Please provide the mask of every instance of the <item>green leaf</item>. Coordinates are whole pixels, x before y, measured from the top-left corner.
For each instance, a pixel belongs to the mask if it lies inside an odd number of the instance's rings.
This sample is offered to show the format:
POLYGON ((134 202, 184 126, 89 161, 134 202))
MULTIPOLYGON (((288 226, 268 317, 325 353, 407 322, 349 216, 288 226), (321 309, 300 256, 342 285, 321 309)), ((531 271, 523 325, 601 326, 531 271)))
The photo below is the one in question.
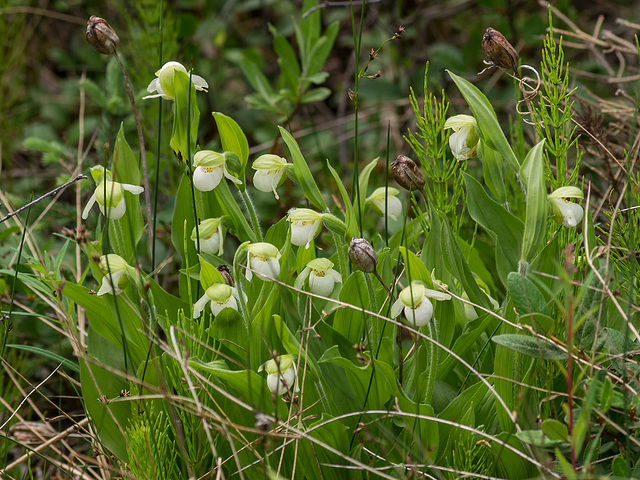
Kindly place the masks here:
POLYGON ((545 140, 544 139, 529 151, 521 167, 520 174, 527 187, 526 208, 526 216, 523 239, 521 262, 528 262, 535 257, 544 245, 548 210, 548 201, 546 187, 544 161, 543 153, 545 140))
POLYGON ((187 163, 191 163, 191 157, 195 152, 199 122, 199 111, 196 100, 196 90, 191 81, 189 75, 179 70, 174 70, 174 76, 175 96, 173 104, 174 116, 174 121, 172 134, 170 145, 174 152, 181 156, 182 160, 187 163))
POLYGON ((494 109, 484 94, 476 87, 466 80, 447 70, 450 76, 455 83, 467 102, 472 111, 477 123, 481 138, 487 143, 489 147, 498 151, 514 172, 520 172, 520 164, 505 136, 498 122, 494 109))
MULTIPOLYGON (((379 157, 376 157, 360 171, 358 180, 359 194, 360 212, 363 219, 365 212, 365 203, 367 195, 368 186, 371 173, 376 166, 379 159, 379 157)), ((354 208, 356 208, 356 200, 354 197, 354 208)))
POLYGON ((489 147, 484 141, 480 141, 478 147, 478 158, 481 160, 484 180, 487 186, 498 202, 504 205, 507 203, 505 184, 503 175, 502 158, 500 154, 495 150, 489 147))
POLYGON ((510 213, 501 205, 490 198, 477 180, 464 172, 462 174, 467 190, 468 209, 471 217, 484 228, 494 234, 496 245, 496 260, 498 272, 503 283, 506 284, 508 274, 513 271, 517 271, 520 258, 522 239, 524 229, 522 221, 510 213))
POLYGON ((212 112, 215 121, 218 129, 222 146, 224 151, 235 153, 239 158, 241 167, 239 173, 239 179, 242 180, 242 185, 239 187, 243 192, 246 184, 245 169, 248 162, 249 150, 248 142, 244 133, 237 123, 229 117, 219 112, 212 112))
POLYGON ((274 38, 273 41, 274 50, 278 56, 279 63, 281 70, 281 77, 292 92, 298 92, 298 83, 301 73, 297 57, 291 45, 277 30, 272 24, 269 24, 269 29, 274 38))
POLYGON ((554 440, 558 440, 563 442, 567 442, 569 437, 568 430, 567 426, 557 420, 550 418, 546 418, 542 423, 542 429, 545 434, 549 439, 554 440))
POLYGON ((38 347, 30 345, 12 344, 7 344, 6 347, 29 352, 53 361, 57 363, 62 364, 62 368, 68 369, 77 373, 80 373, 80 368, 78 364, 54 352, 38 347))
POLYGON ((614 395, 613 386, 609 376, 607 376, 603 384, 602 390, 600 398, 601 409, 605 415, 610 408, 613 402, 614 395))
POLYGON ((547 302, 543 295, 533 282, 525 276, 516 272, 511 272, 507 278, 507 287, 519 315, 524 315, 534 313, 541 314, 550 317, 551 313, 547 305, 547 302))
POLYGON ((408 250, 403 246, 399 246, 399 250, 403 256, 405 267, 405 273, 409 281, 422 281, 427 288, 433 289, 432 279, 430 274, 421 260, 412 252, 408 250))
POLYGON ((329 97, 331 94, 331 89, 324 87, 320 87, 308 91, 301 96, 300 101, 301 104, 307 104, 315 102, 322 101, 329 97))
POLYGON ((305 159, 304 158, 296 141, 292 135, 282 127, 279 127, 280 133, 290 152, 294 166, 295 174, 306 198, 318 208, 322 211, 327 211, 327 206, 318 187, 305 159))
POLYGON ((335 181, 341 193, 346 212, 346 224, 347 234, 350 238, 359 237, 358 223, 355 212, 348 194, 337 171, 333 168, 327 159, 327 166, 335 181))
POLYGON ((528 444, 533 445, 537 447, 554 447, 567 442, 562 440, 554 440, 546 437, 542 430, 524 430, 516 433, 516 437, 522 441, 528 444))
POLYGON ((494 342, 509 349, 531 357, 549 360, 559 360, 566 359, 567 353, 554 344, 542 338, 536 338, 527 335, 511 334, 503 334, 492 337, 494 342))
POLYGON ((304 64, 303 72, 305 76, 309 75, 310 76, 314 75, 321 71, 330 53, 339 30, 339 22, 336 21, 331 24, 317 42, 310 43, 311 48, 308 59, 308 63, 304 64))
POLYGON ((201 268, 200 273, 200 281, 204 290, 214 284, 221 283, 225 283, 223 278, 219 271, 215 267, 205 260, 200 255, 198 256, 201 268))

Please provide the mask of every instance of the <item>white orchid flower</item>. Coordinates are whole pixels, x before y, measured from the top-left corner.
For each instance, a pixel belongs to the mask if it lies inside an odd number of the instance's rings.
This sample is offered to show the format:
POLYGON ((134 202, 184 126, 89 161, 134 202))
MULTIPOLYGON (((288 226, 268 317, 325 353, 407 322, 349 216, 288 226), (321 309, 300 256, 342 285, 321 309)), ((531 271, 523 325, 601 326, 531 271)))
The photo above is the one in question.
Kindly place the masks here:
POLYGON ((286 166, 289 165, 284 158, 273 154, 265 154, 256 159, 252 164, 252 168, 256 171, 253 180, 253 185, 259 190, 263 192, 273 192, 276 199, 279 199, 276 188, 284 182, 286 166))
POLYGON ((557 223, 569 228, 575 227, 583 220, 584 212, 580 204, 564 200, 567 199, 576 198, 582 200, 584 195, 579 188, 571 186, 566 186, 557 189, 548 196, 551 206, 552 217, 557 223))
POLYGON ((399 194, 399 189, 389 187, 388 189, 384 187, 379 187, 366 200, 371 203, 371 205, 375 213, 383 217, 385 216, 385 203, 386 205, 386 213, 391 220, 396 220, 402 213, 402 202, 395 196, 399 194))
POLYGON ((402 290, 391 309, 391 317, 396 318, 403 310, 406 319, 409 324, 418 327, 425 325, 432 319, 434 308, 429 298, 442 301, 451 299, 451 296, 442 292, 426 288, 421 282, 413 281, 411 285, 402 290))
POLYGON ((194 155, 193 167, 195 167, 193 174, 193 179, 194 187, 199 190, 204 192, 214 190, 220 182, 223 176, 237 184, 242 184, 242 181, 230 174, 226 168, 226 160, 224 155, 220 153, 208 150, 201 150, 194 155))
POLYGON ((300 391, 297 380, 297 370, 294 358, 290 355, 281 355, 274 359, 269 360, 259 368, 258 372, 267 371, 267 385, 272 394, 281 395, 293 389, 296 392, 300 391))
POLYGON ((135 269, 128 264, 122 257, 116 254, 108 254, 100 257, 99 265, 104 274, 101 286, 97 293, 98 297, 110 293, 108 294, 118 295, 129 285, 129 276, 133 277, 135 274, 135 269))
POLYGON ((469 115, 456 115, 446 120, 444 127, 446 129, 451 128, 454 132, 449 139, 449 144, 454 157, 459 161, 463 161, 476 156, 479 137, 477 133, 477 123, 474 117, 469 115))
POLYGON ((309 286, 311 292, 318 295, 325 296, 330 295, 334 288, 335 283, 342 283, 342 277, 337 271, 332 268, 335 264, 326 258, 318 258, 308 262, 306 266, 297 278, 294 284, 295 288, 302 289, 307 278, 309 286))
POLYGON ((144 191, 144 187, 129 184, 125 184, 112 181, 111 171, 105 170, 102 166, 91 168, 91 173, 97 185, 82 213, 82 219, 88 218, 89 213, 94 204, 97 202, 101 213, 113 220, 118 220, 123 217, 126 211, 126 204, 124 192, 127 191, 137 196, 144 191))
POLYGON ((318 235, 322 228, 322 220, 324 215, 307 208, 296 208, 288 215, 287 219, 291 224, 291 244, 298 246, 304 246, 309 249, 310 244, 318 235))
POLYGON ((191 238, 197 246, 199 236, 200 251, 203 252, 219 256, 223 254, 223 249, 224 237, 221 218, 211 218, 203 220, 199 225, 197 230, 195 227, 192 231, 191 238))
POLYGON ((199 318, 208 302, 210 305, 211 311, 214 316, 217 316, 223 309, 228 308, 238 311, 238 303, 240 299, 239 294, 236 288, 223 283, 215 283, 208 287, 203 295, 194 305, 193 319, 199 318))
POLYGON ((273 244, 263 242, 249 244, 247 247, 247 264, 246 277, 248 281, 252 281, 254 271, 260 279, 266 281, 271 281, 279 276, 280 270, 280 266, 279 259, 281 255, 277 248, 273 244))
MULTIPOLYGON (((174 72, 179 71, 184 72, 188 77, 189 74, 186 68, 178 62, 171 61, 164 64, 155 74, 157 78, 153 79, 147 88, 147 91, 152 94, 142 98, 144 99, 160 97, 169 100, 174 100, 175 91, 174 80, 174 72)), ((192 74, 191 79, 194 86, 195 90, 207 92, 209 86, 205 79, 197 75, 192 74)))

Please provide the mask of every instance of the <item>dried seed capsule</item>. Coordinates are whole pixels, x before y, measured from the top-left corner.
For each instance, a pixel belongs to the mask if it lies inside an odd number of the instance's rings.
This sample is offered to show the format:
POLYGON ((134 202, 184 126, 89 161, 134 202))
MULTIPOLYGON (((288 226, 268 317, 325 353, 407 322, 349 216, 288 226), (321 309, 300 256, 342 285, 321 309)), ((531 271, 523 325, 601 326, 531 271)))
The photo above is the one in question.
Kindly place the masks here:
POLYGON ((399 155, 396 160, 391 163, 392 173, 397 183, 404 188, 410 191, 421 190, 424 188, 425 180, 420 169, 413 160, 403 155, 399 155))
POLYGON ((88 43, 98 52, 102 54, 109 55, 115 54, 119 41, 119 37, 107 21, 102 18, 95 16, 91 16, 87 24, 86 38, 88 43))
POLYGON ((519 57, 518 54, 514 48, 501 33, 490 27, 488 27, 484 35, 482 41, 482 47, 491 61, 498 66, 507 69, 516 69, 519 57))
POLYGON ((220 273, 223 278, 226 285, 233 287, 234 285, 234 281, 229 268, 226 264, 221 264, 221 265, 217 267, 217 269, 220 273))
POLYGON ((376 252, 368 241, 363 238, 353 238, 349 246, 348 254, 352 262, 357 269, 366 273, 371 273, 375 272, 378 260, 376 252))

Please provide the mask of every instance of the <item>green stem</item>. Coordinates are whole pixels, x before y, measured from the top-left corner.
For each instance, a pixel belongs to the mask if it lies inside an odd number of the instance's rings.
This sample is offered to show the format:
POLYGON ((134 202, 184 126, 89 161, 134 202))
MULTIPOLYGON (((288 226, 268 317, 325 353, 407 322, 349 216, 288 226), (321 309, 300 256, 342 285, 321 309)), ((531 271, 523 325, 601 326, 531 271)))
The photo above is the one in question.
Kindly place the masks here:
POLYGON ((246 190, 240 192, 241 196, 249 214, 251 220, 252 228, 259 242, 263 242, 263 238, 257 213, 255 206, 250 196, 246 190))

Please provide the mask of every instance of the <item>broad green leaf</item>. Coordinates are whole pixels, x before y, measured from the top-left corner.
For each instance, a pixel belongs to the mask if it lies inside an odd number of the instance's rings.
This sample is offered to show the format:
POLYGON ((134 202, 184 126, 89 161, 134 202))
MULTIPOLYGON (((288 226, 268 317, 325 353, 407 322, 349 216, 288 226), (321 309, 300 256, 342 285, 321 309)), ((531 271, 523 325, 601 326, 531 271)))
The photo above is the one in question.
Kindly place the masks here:
POLYGON ((175 70, 174 74, 175 96, 173 104, 174 116, 174 121, 172 135, 170 142, 171 149, 186 163, 191 163, 191 158, 195 152, 199 122, 199 111, 196 100, 196 90, 191 81, 189 75, 179 70, 175 70))
POLYGON ((507 278, 507 287, 519 315, 524 315, 534 313, 541 314, 550 317, 551 313, 547 305, 547 301, 541 292, 531 280, 522 274, 515 272, 511 272, 507 278))
POLYGON ((501 280, 505 285, 509 272, 517 271, 520 258, 522 239, 524 229, 522 221, 510 213, 501 205, 490 198, 477 180, 464 172, 462 173, 467 191, 467 197, 469 213, 474 220, 484 228, 494 234, 496 245, 496 262, 501 280))
POLYGON ((568 433, 568 429, 566 425, 553 418, 546 418, 542 423, 542 430, 549 439, 554 440, 559 440, 567 443, 569 437, 568 433))
POLYGON ((539 358, 549 360, 559 360, 566 359, 567 353, 554 344, 542 338, 536 338, 527 335, 513 334, 504 334, 491 337, 494 342, 509 349, 534 358, 539 358))
POLYGON ((522 262, 530 262, 538 253, 544 245, 546 230, 546 224, 548 209, 548 201, 546 187, 543 151, 544 151, 544 139, 530 150, 523 163, 519 173, 527 186, 526 209, 526 217, 524 229, 522 252, 522 262))
POLYGON ((241 165, 239 179, 243 182, 239 189, 243 192, 246 185, 245 169, 248 162, 249 150, 248 142, 244 133, 237 123, 231 118, 219 112, 213 112, 212 114, 216 123, 220 137, 221 144, 225 152, 234 152, 238 157, 241 165))
POLYGON ((405 274, 409 281, 422 281, 427 288, 433 289, 433 285, 430 273, 427 270, 424 264, 414 253, 408 250, 404 246, 400 246, 399 249, 403 257, 405 266, 405 274))
POLYGON ((282 127, 279 127, 280 133, 290 152, 294 166, 295 173, 297 178, 306 198, 318 208, 322 211, 327 211, 327 206, 321 192, 317 185, 305 159, 304 158, 296 141, 292 135, 282 127))
MULTIPOLYGON (((370 176, 373 170, 376 166, 379 159, 379 157, 377 157, 364 167, 359 173, 358 183, 359 187, 359 195, 360 213, 364 219, 365 209, 365 200, 366 200, 369 181, 370 176)), ((354 191, 354 208, 356 208, 356 195, 354 191)))
POLYGON ((342 197, 346 212, 346 227, 349 238, 359 237, 358 219, 356 217, 356 213, 348 194, 337 171, 333 168, 327 159, 327 166, 337 185, 342 197))
POLYGON ((56 363, 61 364, 64 369, 67 369, 80 374, 80 368, 78 364, 52 351, 31 345, 11 344, 7 344, 6 347, 29 352, 37 356, 40 356, 56 363))
POLYGON ((215 267, 205 260, 199 255, 200 268, 201 266, 200 275, 200 281, 204 290, 205 290, 209 287, 215 283, 225 283, 223 278, 219 271, 215 267))
POLYGON ((269 24, 269 29, 273 37, 273 42, 274 50, 278 56, 279 63, 281 70, 281 77, 284 82, 292 92, 297 92, 298 90, 299 79, 301 74, 300 67, 295 53, 291 45, 284 36, 280 34, 272 24, 269 24))
POLYGON ((498 202, 505 205, 507 202, 501 155, 495 150, 489 147, 484 141, 480 141, 478 148, 478 158, 482 161, 483 176, 485 183, 498 202))
POLYGON ((304 73, 305 76, 313 76, 321 71, 330 53, 339 30, 339 22, 335 21, 325 31, 318 41, 308 44, 311 48, 309 54, 308 63, 305 64, 304 73))
POLYGON ((522 441, 528 444, 533 445, 537 447, 547 447, 545 448, 554 447, 567 442, 564 440, 551 439, 546 436, 542 430, 524 430, 516 433, 516 437, 522 441))
POLYGON ((498 122, 494 109, 484 94, 476 87, 466 80, 447 70, 453 81, 454 81, 470 107, 477 122, 480 133, 480 137, 492 148, 498 151, 514 172, 520 172, 520 163, 508 142, 498 122))
POLYGON ((320 87, 308 91, 301 96, 300 101, 301 104, 306 104, 321 101, 327 99, 331 94, 331 89, 324 87, 320 87))

